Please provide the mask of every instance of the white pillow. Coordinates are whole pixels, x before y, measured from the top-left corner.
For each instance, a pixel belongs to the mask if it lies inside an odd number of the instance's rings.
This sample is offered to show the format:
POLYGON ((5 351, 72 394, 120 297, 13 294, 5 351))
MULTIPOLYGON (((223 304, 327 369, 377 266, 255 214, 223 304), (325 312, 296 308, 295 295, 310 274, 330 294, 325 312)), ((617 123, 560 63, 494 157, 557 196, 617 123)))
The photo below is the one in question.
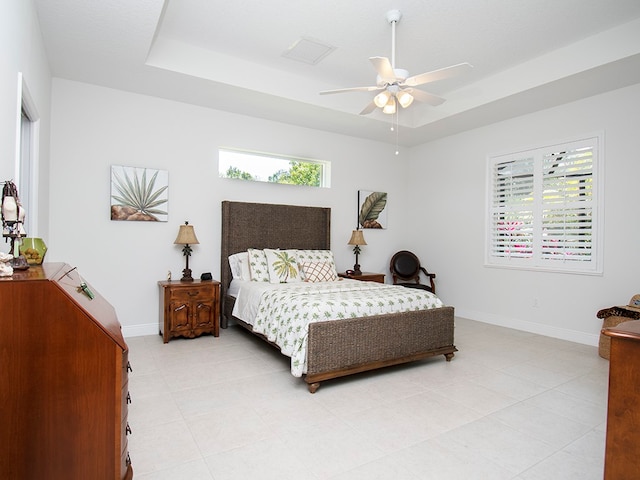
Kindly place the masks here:
POLYGON ((338 277, 335 266, 332 262, 304 262, 300 264, 301 271, 304 271, 305 282, 323 282, 334 281, 338 279, 338 277))
POLYGON ((249 257, 247 252, 245 252, 246 256, 240 259, 241 280, 246 281, 250 281, 251 279, 250 266, 249 261, 249 257))
POLYGON ((269 282, 269 274, 266 256, 263 250, 249 248, 248 251, 249 260, 250 280, 258 282, 269 282))
POLYGON ((250 278, 249 261, 249 255, 247 251, 237 253, 229 256, 228 258, 231 271, 233 279, 249 281, 251 277, 250 278))
MULTIPOLYGON (((332 264, 335 272, 335 266, 334 257, 331 250, 297 250, 296 255, 299 267, 301 263, 311 263, 324 262, 332 264)), ((301 269, 302 279, 305 280, 305 274, 304 269, 301 269)))
POLYGON ((264 249, 268 267, 270 283, 289 283, 300 282, 301 280, 296 257, 296 250, 282 250, 264 249))

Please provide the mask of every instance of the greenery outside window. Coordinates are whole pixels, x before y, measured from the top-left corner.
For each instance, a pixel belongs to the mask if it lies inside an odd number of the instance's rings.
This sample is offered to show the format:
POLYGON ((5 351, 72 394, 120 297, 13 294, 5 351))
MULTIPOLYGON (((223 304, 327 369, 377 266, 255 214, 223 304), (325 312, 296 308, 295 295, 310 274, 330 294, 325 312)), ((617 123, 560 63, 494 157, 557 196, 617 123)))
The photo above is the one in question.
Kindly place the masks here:
POLYGON ((577 273, 598 274, 602 273, 602 135, 509 154, 488 157, 489 197, 488 201, 486 265, 497 266, 577 273))
POLYGON ((273 154, 243 151, 225 148, 219 148, 219 177, 284 184, 330 188, 330 162, 326 161, 307 159, 273 154))

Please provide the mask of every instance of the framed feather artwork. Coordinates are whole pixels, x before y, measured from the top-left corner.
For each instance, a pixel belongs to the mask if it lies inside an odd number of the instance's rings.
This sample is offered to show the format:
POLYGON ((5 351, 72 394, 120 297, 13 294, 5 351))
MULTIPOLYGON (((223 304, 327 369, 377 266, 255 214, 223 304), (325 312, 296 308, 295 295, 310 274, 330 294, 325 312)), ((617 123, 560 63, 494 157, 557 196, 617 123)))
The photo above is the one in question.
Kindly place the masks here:
POLYGON ((366 229, 385 229, 387 225, 387 192, 379 192, 358 190, 358 222, 359 228, 366 229))

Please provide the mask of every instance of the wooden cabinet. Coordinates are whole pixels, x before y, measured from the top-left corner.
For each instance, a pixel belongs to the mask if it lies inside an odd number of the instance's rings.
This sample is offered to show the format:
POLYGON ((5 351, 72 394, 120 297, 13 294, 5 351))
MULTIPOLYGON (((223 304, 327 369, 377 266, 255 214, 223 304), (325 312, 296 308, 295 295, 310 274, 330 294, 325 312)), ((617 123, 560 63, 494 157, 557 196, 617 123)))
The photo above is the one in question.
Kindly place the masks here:
POLYGON ((384 283, 385 274, 379 273, 368 272, 364 272, 360 275, 354 275, 344 272, 346 273, 339 273, 339 276, 343 278, 348 278, 363 281, 371 281, 380 283, 384 283))
POLYGON ((63 263, 50 263, 15 272, 13 276, 0 278, 0 425, 0 477, 10 479, 84 480, 89 479, 120 480, 134 478, 127 446, 128 351, 113 307, 89 284, 96 298, 92 299, 77 290, 81 282, 78 273, 63 263))
POLYGON ((168 342, 171 338, 181 336, 191 338, 198 336, 204 333, 213 333, 215 337, 219 336, 219 307, 220 283, 216 281, 206 281, 194 280, 193 282, 165 281, 158 282, 160 289, 160 333, 163 337, 164 344, 168 342))
POLYGON ((604 480, 636 479, 640 470, 640 391, 638 387, 640 383, 640 320, 636 320, 622 323, 615 327, 603 329, 603 333, 611 338, 607 422, 604 480))

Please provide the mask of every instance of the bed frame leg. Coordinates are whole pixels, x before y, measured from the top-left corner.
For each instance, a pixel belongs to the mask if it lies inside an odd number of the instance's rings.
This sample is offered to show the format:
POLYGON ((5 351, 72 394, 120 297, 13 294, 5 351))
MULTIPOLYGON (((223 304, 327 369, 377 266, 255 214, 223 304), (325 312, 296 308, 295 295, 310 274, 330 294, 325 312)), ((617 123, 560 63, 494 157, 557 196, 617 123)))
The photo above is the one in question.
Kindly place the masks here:
POLYGON ((450 362, 454 356, 455 355, 452 351, 452 353, 448 353, 444 354, 445 357, 447 362, 450 362))
POLYGON ((313 394, 314 393, 317 391, 320 386, 320 382, 313 382, 315 383, 310 383, 308 384, 308 388, 309 392, 313 394))

